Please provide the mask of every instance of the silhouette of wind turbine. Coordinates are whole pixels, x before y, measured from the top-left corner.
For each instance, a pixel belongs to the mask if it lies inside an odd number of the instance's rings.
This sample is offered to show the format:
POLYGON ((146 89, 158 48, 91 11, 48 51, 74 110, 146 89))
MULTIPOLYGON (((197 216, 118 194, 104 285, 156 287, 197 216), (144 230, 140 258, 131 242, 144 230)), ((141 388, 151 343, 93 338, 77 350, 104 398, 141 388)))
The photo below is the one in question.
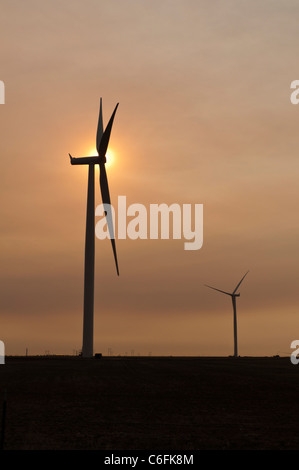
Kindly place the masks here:
POLYGON ((236 301, 236 297, 240 297, 240 293, 236 293, 242 282, 249 271, 247 271, 245 275, 242 278, 232 293, 227 292, 208 285, 204 285, 209 288, 217 291, 223 293, 232 297, 233 310, 234 316, 234 357, 237 357, 238 355, 237 333, 237 318, 236 301))
POLYGON ((87 200, 86 223, 85 252, 84 285, 84 304, 83 327, 83 336, 82 357, 93 357, 93 334, 94 312, 94 276, 95 254, 95 187, 94 183, 95 169, 95 164, 99 164, 99 170, 100 176, 99 180, 102 199, 104 205, 105 214, 113 251, 117 274, 119 275, 117 256, 114 235, 113 223, 108 182, 105 165, 106 161, 106 155, 115 114, 118 106, 118 102, 115 108, 104 132, 103 131, 102 102, 101 98, 96 140, 97 156, 74 158, 69 154, 71 165, 89 165, 87 200))

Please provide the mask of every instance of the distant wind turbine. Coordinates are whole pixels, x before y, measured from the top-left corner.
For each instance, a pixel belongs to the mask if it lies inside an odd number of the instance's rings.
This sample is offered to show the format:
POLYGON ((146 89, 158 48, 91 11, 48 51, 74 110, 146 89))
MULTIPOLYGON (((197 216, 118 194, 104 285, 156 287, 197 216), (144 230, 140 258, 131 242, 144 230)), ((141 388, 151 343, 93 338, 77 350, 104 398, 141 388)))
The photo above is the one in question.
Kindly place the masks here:
POLYGON ((238 352, 237 331, 237 318, 236 301, 236 297, 240 297, 240 293, 236 293, 242 282, 249 271, 247 271, 245 275, 242 278, 232 293, 227 292, 208 285, 205 285, 205 286, 217 291, 223 293, 232 297, 233 310, 234 316, 234 357, 238 357, 238 352))
POLYGON ((115 114, 118 106, 118 103, 115 108, 104 132, 103 131, 102 102, 101 98, 98 124, 96 140, 97 156, 78 158, 74 158, 69 154, 71 165, 81 165, 88 164, 89 168, 88 181, 86 224, 85 251, 84 290, 83 340, 82 353, 82 357, 93 357, 93 334, 94 312, 94 275, 95 253, 95 187, 94 183, 95 169, 95 164, 99 164, 100 174, 100 187, 103 204, 108 204, 109 206, 105 206, 105 213, 114 256, 117 273, 119 275, 117 256, 114 236, 113 221, 110 207, 110 197, 107 176, 105 167, 107 150, 115 114))

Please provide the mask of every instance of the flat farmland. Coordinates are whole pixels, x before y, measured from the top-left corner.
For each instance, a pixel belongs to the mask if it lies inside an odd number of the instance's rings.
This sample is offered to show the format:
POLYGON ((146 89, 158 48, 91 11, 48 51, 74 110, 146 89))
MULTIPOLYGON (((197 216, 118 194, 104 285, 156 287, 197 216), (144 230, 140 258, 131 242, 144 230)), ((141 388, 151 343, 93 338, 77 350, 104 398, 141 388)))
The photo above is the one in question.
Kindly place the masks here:
POLYGON ((289 358, 162 357, 104 357, 100 359, 83 359, 79 357, 6 357, 6 364, 0 367, 0 412, 5 389, 7 392, 7 405, 4 449, 13 450, 65 449, 140 450, 194 450, 217 449, 299 449, 298 419, 299 413, 299 366, 292 365, 289 358))

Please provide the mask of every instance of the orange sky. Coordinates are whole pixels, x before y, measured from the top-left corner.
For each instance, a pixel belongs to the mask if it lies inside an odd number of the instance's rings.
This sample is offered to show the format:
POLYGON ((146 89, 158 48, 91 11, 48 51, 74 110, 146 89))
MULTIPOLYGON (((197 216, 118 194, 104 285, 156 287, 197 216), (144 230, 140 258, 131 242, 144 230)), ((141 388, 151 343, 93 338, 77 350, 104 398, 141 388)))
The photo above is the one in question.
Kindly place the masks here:
MULTIPOLYGON (((6 104, 0 106, 1 194, 1 228, 0 339, 5 342, 7 354, 39 353, 71 353, 82 346, 83 269, 87 168, 70 166, 68 155, 83 156, 95 147, 99 100, 103 96, 104 125, 109 118, 116 103, 120 102, 110 141, 115 158, 114 164, 107 168, 112 202, 117 203, 117 195, 126 195, 128 203, 204 203, 204 244, 200 251, 183 251, 183 240, 117 240, 120 276, 116 277, 110 241, 96 241, 95 351, 121 353, 203 355, 227 355, 233 352, 232 310, 229 298, 203 287, 204 282, 231 291, 245 272, 251 270, 243 284, 238 302, 239 349, 240 355, 289 354, 291 341, 299 337, 298 284, 298 179, 299 107, 290 103, 290 82, 298 78, 298 32, 299 4, 289 0, 254 1, 152 0, 101 1, 55 0, 50 2, 11 0, 1 2, 0 29, 0 78, 6 86, 6 104)), ((95 202, 101 202, 98 188, 95 202)))

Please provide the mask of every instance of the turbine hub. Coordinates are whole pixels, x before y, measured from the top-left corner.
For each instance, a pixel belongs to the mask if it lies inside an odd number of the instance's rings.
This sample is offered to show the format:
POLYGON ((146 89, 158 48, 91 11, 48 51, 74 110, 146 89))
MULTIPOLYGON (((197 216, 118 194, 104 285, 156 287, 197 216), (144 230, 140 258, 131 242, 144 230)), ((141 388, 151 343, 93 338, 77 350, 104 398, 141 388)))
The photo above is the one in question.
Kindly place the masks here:
POLYGON ((104 163, 105 164, 107 160, 106 161, 106 156, 101 156, 103 157, 99 157, 100 163, 104 163))

